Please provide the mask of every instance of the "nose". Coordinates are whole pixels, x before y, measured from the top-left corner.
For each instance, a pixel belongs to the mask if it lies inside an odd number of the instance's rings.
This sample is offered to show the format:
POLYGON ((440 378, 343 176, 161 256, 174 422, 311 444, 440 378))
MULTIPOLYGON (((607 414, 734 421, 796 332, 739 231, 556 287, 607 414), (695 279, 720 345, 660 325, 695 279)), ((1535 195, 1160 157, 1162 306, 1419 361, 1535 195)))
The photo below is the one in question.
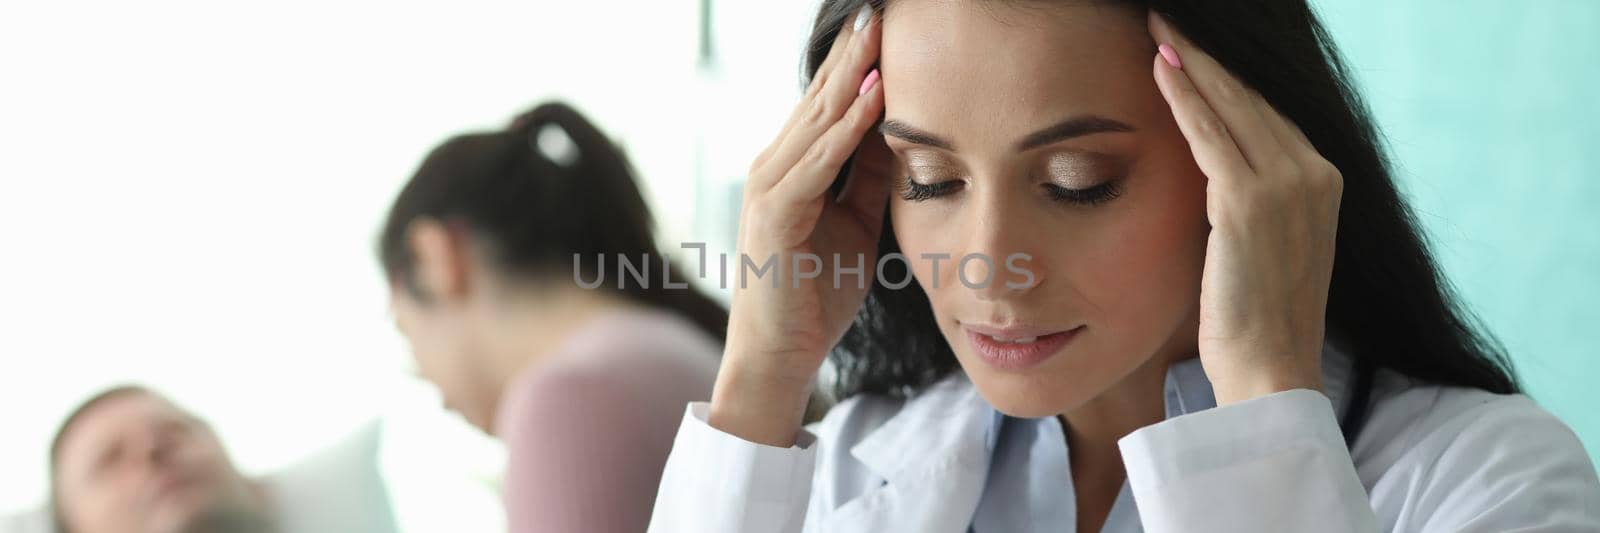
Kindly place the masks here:
POLYGON ((152 468, 159 468, 170 463, 176 458, 180 446, 179 437, 156 428, 152 428, 142 433, 134 444, 133 450, 136 457, 142 458, 147 465, 152 468))
POLYGON ((992 186, 975 192, 966 223, 966 243, 964 254, 956 258, 959 282, 982 300, 996 300, 1015 297, 1032 290, 1043 281, 1043 257, 1035 252, 1033 234, 1048 233, 1048 228, 1039 227, 1027 220, 1027 210, 1021 204, 1020 199, 1011 198, 1012 192, 992 186))

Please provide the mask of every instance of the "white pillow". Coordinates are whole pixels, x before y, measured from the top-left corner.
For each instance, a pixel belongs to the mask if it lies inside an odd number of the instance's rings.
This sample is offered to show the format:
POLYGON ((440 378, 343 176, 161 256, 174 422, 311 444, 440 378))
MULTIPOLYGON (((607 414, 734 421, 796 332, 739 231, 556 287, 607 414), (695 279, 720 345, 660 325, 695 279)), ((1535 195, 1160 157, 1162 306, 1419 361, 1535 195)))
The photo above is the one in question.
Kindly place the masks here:
POLYGON ((262 482, 275 508, 275 513, 282 533, 395 533, 397 529, 389 503, 389 497, 378 468, 377 459, 382 426, 378 419, 359 426, 356 431, 333 446, 263 478, 262 482))
POLYGON ((5 516, 0 516, 0 533, 53 533, 51 518, 47 509, 36 509, 5 516))

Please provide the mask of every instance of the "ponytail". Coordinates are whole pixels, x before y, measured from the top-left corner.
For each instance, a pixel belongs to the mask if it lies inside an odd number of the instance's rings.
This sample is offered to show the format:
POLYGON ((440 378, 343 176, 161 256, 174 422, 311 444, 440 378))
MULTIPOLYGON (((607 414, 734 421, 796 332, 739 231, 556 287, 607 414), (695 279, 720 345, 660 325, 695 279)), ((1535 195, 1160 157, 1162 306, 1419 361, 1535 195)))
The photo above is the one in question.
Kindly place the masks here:
MULTIPOLYGON (((492 264, 508 275, 555 283, 576 283, 575 256, 592 265, 593 258, 625 256, 660 264, 663 256, 656 246, 651 213, 640 192, 634 172, 622 150, 576 110, 563 103, 545 103, 516 117, 505 130, 459 135, 432 150, 397 197, 378 241, 378 256, 389 278, 423 301, 428 300, 414 281, 414 259, 404 238, 410 222, 425 217, 464 223, 474 236, 486 242, 492 264)), ((725 339, 727 312, 719 303, 693 287, 668 288, 666 267, 649 268, 648 284, 603 284, 594 290, 606 290, 631 302, 681 315, 719 342, 725 339)))

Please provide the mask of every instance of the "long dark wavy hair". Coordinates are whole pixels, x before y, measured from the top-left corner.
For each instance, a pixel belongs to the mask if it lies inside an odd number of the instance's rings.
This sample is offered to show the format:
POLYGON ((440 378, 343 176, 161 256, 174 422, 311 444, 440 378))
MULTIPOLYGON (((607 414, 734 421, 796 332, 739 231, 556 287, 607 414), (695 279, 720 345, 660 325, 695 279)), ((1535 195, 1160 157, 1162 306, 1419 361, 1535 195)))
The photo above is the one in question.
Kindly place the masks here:
MULTIPOLYGON (((1368 369, 1385 368, 1432 383, 1472 387, 1500 394, 1520 391, 1504 349, 1461 304, 1436 264, 1411 212, 1397 190, 1375 126, 1330 36, 1304 0, 1118 0, 1114 2, 1159 13, 1295 124, 1299 125, 1322 156, 1341 170, 1344 185, 1327 313, 1329 333, 1337 332, 1358 366, 1368 369)), ((958 369, 958 361, 937 327, 928 297, 916 282, 895 290, 876 282, 848 332, 829 356, 838 373, 832 393, 837 400, 864 393, 904 397, 958 369)), ((814 23, 804 64, 805 79, 813 79, 840 29, 866 4, 882 14, 887 0, 824 0, 814 23)), ((878 253, 900 252, 887 213, 878 253)), ((884 268, 885 279, 911 279, 905 262, 889 261, 884 268)))
POLYGON ((476 238, 486 241, 498 270, 521 279, 576 283, 574 256, 581 257, 585 265, 594 265, 599 256, 616 258, 617 254, 655 265, 646 269, 647 283, 602 283, 595 289, 610 291, 631 302, 681 315, 719 342, 725 341, 727 310, 688 281, 684 269, 673 266, 678 283, 690 283, 690 289, 668 287, 668 272, 660 266, 651 213, 640 191, 635 174, 623 151, 577 110, 563 103, 549 102, 523 113, 502 130, 464 134, 447 140, 428 155, 394 201, 378 240, 378 258, 389 278, 425 303, 428 298, 414 280, 414 257, 404 238, 410 222, 423 217, 463 223, 476 238), (541 137, 550 128, 558 128, 570 144, 561 154, 540 150, 541 137))

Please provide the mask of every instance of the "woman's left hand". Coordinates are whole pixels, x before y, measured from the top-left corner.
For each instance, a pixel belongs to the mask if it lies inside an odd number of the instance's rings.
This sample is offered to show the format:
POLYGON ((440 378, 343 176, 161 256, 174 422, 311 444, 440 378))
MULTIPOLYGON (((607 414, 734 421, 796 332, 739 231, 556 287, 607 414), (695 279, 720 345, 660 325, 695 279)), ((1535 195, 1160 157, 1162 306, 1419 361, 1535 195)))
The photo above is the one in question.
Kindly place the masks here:
POLYGON ((1164 43, 1154 59, 1154 77, 1192 151, 1196 163, 1207 178, 1206 210, 1210 225, 1201 292, 1198 350, 1220 406, 1295 388, 1321 389, 1320 363, 1342 185, 1341 173, 1315 150, 1301 130, 1153 11, 1149 16, 1149 30, 1157 43, 1164 43))

